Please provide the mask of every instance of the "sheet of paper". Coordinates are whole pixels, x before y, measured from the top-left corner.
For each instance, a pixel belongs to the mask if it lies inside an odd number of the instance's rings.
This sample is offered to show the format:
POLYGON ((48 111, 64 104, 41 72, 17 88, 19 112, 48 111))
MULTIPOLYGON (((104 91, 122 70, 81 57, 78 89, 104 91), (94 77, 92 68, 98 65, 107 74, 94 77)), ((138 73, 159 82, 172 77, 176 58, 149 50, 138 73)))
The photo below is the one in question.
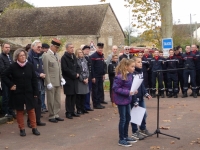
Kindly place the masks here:
POLYGON ((146 109, 139 106, 135 107, 133 107, 131 111, 131 121, 129 121, 138 125, 141 125, 142 121, 143 118, 146 111, 146 109))
POLYGON ((143 80, 144 79, 141 79, 139 75, 135 75, 133 80, 131 88, 131 92, 136 92, 141 84, 143 80))

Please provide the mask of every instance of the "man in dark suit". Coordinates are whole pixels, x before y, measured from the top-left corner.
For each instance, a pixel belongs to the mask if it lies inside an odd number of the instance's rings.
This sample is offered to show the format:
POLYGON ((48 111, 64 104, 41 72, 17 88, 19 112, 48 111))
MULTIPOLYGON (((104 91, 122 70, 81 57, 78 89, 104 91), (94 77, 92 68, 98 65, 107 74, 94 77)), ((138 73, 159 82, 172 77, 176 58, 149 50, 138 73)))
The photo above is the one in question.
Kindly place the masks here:
MULTIPOLYGON (((16 118, 16 116, 13 110, 9 107, 10 91, 10 90, 4 82, 2 79, 1 83, 2 91, 2 112, 5 116, 6 117, 12 117, 16 118)), ((10 54, 10 45, 8 43, 4 43, 3 45, 2 43, 2 53, 0 55, 0 73, 2 74, 4 70, 6 70, 13 62, 13 60, 10 54)))
POLYGON ((62 57, 61 60, 61 65, 63 78, 66 80, 66 84, 64 86, 64 94, 66 95, 65 104, 66 114, 66 118, 71 119, 73 119, 73 117, 79 117, 79 116, 75 111, 75 105, 77 90, 79 74, 80 74, 80 69, 77 63, 77 60, 75 55, 74 54, 74 47, 72 43, 68 43, 67 45, 66 43, 66 51, 62 57))

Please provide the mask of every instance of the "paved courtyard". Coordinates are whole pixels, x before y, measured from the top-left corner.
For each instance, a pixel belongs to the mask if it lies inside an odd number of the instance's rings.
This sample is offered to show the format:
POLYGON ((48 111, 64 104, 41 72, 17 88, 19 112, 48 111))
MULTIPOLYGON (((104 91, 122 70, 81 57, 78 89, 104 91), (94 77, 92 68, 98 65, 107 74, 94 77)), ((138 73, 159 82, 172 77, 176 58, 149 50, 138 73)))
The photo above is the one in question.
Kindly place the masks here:
MULTIPOLYGON (((20 137, 16 121, 12 125, 12 123, 0 125, 0 150, 6 149, 11 150, 81 150, 113 150, 128 149, 143 150, 154 149, 177 150, 200 150, 200 97, 196 98, 189 97, 184 99, 179 95, 179 99, 167 98, 160 99, 160 127, 168 128, 168 130, 161 129, 161 132, 182 138, 179 140, 166 136, 160 135, 159 138, 155 135, 144 140, 139 141, 129 148, 126 148, 118 146, 118 121, 119 121, 117 108, 112 108, 108 97, 108 92, 105 92, 106 100, 110 103, 106 105, 106 109, 93 111, 78 118, 71 120, 65 118, 65 121, 57 123, 58 124, 48 122, 48 114, 43 115, 42 121, 48 124, 44 127, 38 127, 38 130, 42 133, 38 137, 32 134, 31 130, 27 126, 26 129, 27 137, 20 137)), ((156 129, 157 101, 155 98, 150 100, 146 100, 148 114, 147 123, 148 130, 153 133, 156 129)), ((62 95, 62 110, 59 115, 64 119, 64 95, 62 95)), ((131 136, 131 127, 129 131, 131 136)))

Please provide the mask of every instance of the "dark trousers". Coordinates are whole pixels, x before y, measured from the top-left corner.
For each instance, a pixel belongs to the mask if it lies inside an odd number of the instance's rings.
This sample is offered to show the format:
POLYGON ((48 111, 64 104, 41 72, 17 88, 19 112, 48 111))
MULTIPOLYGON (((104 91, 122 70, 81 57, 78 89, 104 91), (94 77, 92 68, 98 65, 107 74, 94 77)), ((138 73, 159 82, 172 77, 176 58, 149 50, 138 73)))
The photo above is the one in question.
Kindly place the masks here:
MULTIPOLYGON (((147 113, 145 112, 142 122, 139 128, 141 129, 139 130, 146 130, 146 123, 147 113)), ((137 124, 131 123, 132 129, 132 133, 136 133, 134 132, 138 131, 138 127, 137 124)), ((143 108, 146 108, 145 102, 143 98, 139 101, 139 106, 143 108)), ((131 103, 131 108, 134 107, 134 104, 131 103)))
MULTIPOLYGON (((34 99, 36 100, 35 111, 34 110, 36 118, 36 122, 39 123, 40 122, 41 114, 41 92, 39 92, 39 94, 38 98, 34 99)), ((31 122, 30 121, 28 116, 27 122, 31 122)))
POLYGON ((103 87, 103 79, 101 76, 100 78, 96 78, 95 77, 96 81, 95 83, 92 83, 92 92, 93 106, 96 106, 101 104, 99 103, 103 101, 104 94, 103 87))
POLYGON ((75 106, 76 98, 76 94, 72 95, 66 95, 65 104, 66 113, 74 113, 75 111, 75 106))
POLYGON ((6 114, 13 115, 14 111, 9 107, 10 91, 10 90, 2 80, 1 84, 2 88, 2 114, 6 114))
POLYGON ((101 93, 100 102, 104 102, 105 100, 104 87, 104 82, 103 80, 103 85, 100 92, 101 93))
POLYGON ((81 111, 85 110, 85 105, 84 107, 85 102, 86 94, 77 94, 76 97, 76 107, 77 111, 81 111))
POLYGON ((152 92, 155 93, 156 91, 156 77, 158 81, 159 89, 157 90, 161 91, 162 94, 164 91, 163 80, 163 76, 162 72, 156 73, 158 72, 152 72, 152 81, 151 79, 152 83, 152 92))
POLYGON ((164 83, 165 91, 168 92, 168 77, 166 72, 163 72, 163 79, 164 83))
POLYGON ((41 107, 42 109, 46 109, 45 98, 45 91, 42 91, 41 94, 41 99, 40 97, 41 101, 41 107))
POLYGON ((177 94, 178 92, 178 74, 176 73, 167 73, 167 77, 168 81, 167 79, 168 83, 168 90, 170 94, 174 93, 177 94))
POLYGON ((184 70, 183 72, 184 80, 184 84, 183 91, 186 92, 187 92, 188 88, 188 80, 190 74, 190 82, 192 89, 193 92, 196 92, 196 70, 184 70))
POLYGON ((197 90, 199 93, 200 87, 200 70, 196 70, 196 82, 197 90))
POLYGON ((152 70, 148 70, 147 72, 148 76, 148 81, 149 93, 152 93, 152 70))
POLYGON ((182 94, 183 92, 184 81, 183 76, 183 70, 178 70, 178 82, 179 92, 181 88, 182 94), (179 86, 180 86, 180 87, 179 88, 179 86))
POLYGON ((110 84, 110 88, 109 89, 111 102, 114 103, 114 101, 112 95, 112 88, 114 79, 115 78, 110 76, 109 78, 110 84))
POLYGON ((144 80, 144 84, 147 91, 149 90, 149 84, 148 73, 149 72, 145 71, 143 73, 144 80))
POLYGON ((86 109, 91 109, 90 104, 90 98, 92 86, 92 83, 90 79, 88 83, 89 89, 89 93, 86 94, 85 99, 85 109, 88 110, 86 109))
POLYGON ((121 140, 125 140, 123 139, 128 137, 128 131, 129 123, 131 118, 130 113, 130 106, 129 104, 127 105, 118 105, 118 110, 120 119, 119 122, 119 139, 121 140))

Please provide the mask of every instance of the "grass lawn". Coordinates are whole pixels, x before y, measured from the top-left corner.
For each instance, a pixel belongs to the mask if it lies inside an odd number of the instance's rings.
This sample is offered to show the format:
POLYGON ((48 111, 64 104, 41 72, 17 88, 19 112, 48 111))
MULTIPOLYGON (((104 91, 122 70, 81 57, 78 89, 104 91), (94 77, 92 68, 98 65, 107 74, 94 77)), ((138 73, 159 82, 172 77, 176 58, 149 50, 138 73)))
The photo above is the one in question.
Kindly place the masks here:
POLYGON ((109 80, 105 80, 104 83, 104 89, 105 91, 109 91, 110 85, 110 84, 109 80))

